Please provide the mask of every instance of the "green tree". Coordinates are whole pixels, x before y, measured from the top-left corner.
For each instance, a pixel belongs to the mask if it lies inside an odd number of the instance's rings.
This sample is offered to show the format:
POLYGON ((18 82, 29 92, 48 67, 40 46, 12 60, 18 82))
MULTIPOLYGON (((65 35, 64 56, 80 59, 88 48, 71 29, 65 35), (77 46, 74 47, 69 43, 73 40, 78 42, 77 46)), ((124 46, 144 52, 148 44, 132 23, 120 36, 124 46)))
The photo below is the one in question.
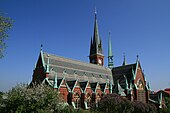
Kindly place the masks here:
POLYGON ((148 103, 144 103, 140 101, 134 101, 133 103, 132 101, 134 108, 134 112, 132 113, 157 113, 157 109, 155 105, 148 103))
POLYGON ((165 97, 165 103, 166 107, 159 110, 163 113, 170 113, 170 97, 165 97))
POLYGON ((0 12, 0 57, 1 59, 4 55, 3 54, 4 50, 6 47, 6 42, 5 42, 8 37, 9 37, 8 34, 9 30, 12 29, 13 24, 13 20, 11 18, 3 16, 0 12))
POLYGON ((128 100, 127 99, 123 99, 122 97, 117 94, 107 94, 109 95, 104 95, 101 99, 101 101, 99 103, 97 109, 94 104, 91 108, 92 112, 93 111, 100 113, 129 113, 133 112, 133 107, 132 103, 128 100))
POLYGON ((44 85, 39 85, 31 87, 33 88, 28 88, 28 85, 18 85, 8 92, 4 94, 4 97, 2 102, 0 106, 0 112, 7 113, 52 113, 56 112, 59 113, 63 111, 61 110, 64 110, 66 105, 59 95, 59 93, 52 88, 48 86, 44 85))

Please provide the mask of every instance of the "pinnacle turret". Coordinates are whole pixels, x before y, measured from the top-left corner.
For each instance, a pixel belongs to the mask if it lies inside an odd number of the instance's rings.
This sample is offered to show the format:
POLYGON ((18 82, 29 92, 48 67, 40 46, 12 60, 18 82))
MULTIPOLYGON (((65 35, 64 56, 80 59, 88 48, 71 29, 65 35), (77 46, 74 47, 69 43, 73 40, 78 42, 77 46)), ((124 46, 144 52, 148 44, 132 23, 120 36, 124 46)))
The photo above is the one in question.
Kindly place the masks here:
POLYGON ((108 66, 109 68, 113 68, 113 58, 112 49, 111 36, 109 31, 109 35, 108 46, 108 66))
POLYGON ((123 65, 122 63, 123 66, 127 65, 125 53, 124 52, 123 58, 124 56, 123 65))

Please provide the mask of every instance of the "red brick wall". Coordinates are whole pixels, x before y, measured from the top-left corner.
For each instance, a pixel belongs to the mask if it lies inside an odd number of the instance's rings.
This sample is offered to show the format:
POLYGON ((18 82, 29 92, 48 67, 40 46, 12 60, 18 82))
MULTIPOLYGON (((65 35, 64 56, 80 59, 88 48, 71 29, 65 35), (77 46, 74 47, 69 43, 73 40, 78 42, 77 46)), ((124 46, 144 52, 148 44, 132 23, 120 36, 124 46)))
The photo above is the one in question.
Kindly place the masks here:
MULTIPOLYGON (((145 80, 142 70, 140 66, 140 65, 139 63, 137 71, 136 78, 134 81, 134 82, 137 86, 139 80, 141 80, 143 85, 143 91, 141 90, 136 89, 138 90, 136 92, 137 100, 145 102, 147 102, 146 98, 147 100, 147 98, 145 90, 146 83, 145 80)), ((134 93, 135 93, 135 92, 134 91, 134 93)))
POLYGON ((67 102, 67 97, 69 92, 68 91, 67 87, 60 87, 59 91, 61 95, 62 95, 65 102, 67 102))

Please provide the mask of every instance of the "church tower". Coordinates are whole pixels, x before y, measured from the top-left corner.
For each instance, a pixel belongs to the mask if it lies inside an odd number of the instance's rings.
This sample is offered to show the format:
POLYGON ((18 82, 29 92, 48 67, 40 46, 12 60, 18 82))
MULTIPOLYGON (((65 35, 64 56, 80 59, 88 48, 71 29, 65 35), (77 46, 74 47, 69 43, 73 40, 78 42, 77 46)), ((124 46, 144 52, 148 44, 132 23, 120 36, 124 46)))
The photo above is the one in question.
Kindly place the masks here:
POLYGON ((104 62, 104 57, 102 49, 102 44, 101 39, 99 35, 98 27, 97 18, 97 14, 95 10, 95 19, 94 28, 94 32, 93 39, 91 39, 90 51, 89 60, 90 58, 90 63, 91 63, 103 66, 104 62))

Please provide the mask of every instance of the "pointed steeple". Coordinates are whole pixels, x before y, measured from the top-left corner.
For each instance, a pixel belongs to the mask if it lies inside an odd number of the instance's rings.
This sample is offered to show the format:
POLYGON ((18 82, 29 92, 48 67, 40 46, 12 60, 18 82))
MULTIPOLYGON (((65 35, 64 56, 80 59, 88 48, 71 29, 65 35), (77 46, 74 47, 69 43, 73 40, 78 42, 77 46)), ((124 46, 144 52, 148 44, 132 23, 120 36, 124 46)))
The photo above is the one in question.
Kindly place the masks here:
POLYGON ((41 44, 40 50, 40 54, 42 61, 43 67, 46 68, 45 65, 44 57, 43 52, 43 45, 41 44))
POLYGON ((128 65, 127 64, 125 54, 124 52, 123 56, 124 58, 122 66, 128 65))
POLYGON ((98 27, 97 16, 96 9, 95 11, 95 18, 94 22, 95 20, 94 25, 94 29, 93 40, 92 45, 93 47, 90 51, 90 55, 95 54, 103 54, 102 49, 102 45, 101 40, 99 34, 98 27))
POLYGON ((98 29, 97 14, 95 9, 95 14, 94 25, 94 29, 93 40, 91 39, 90 51, 89 60, 90 58, 90 63, 97 64, 103 66, 104 62, 102 61, 104 61, 104 57, 103 53, 102 44, 101 38, 100 38, 98 29))
POLYGON ((111 36, 109 31, 109 35, 108 46, 108 66, 110 69, 113 68, 113 64, 114 66, 113 62, 113 58, 112 49, 111 36))
POLYGON ((92 53, 91 54, 93 47, 93 42, 91 37, 90 48, 90 56, 92 53))
POLYGON ((93 40, 95 44, 96 42, 96 49, 98 49, 98 45, 100 44, 100 41, 98 29, 97 17, 97 13, 95 8, 95 18, 94 29, 94 33, 93 40))

